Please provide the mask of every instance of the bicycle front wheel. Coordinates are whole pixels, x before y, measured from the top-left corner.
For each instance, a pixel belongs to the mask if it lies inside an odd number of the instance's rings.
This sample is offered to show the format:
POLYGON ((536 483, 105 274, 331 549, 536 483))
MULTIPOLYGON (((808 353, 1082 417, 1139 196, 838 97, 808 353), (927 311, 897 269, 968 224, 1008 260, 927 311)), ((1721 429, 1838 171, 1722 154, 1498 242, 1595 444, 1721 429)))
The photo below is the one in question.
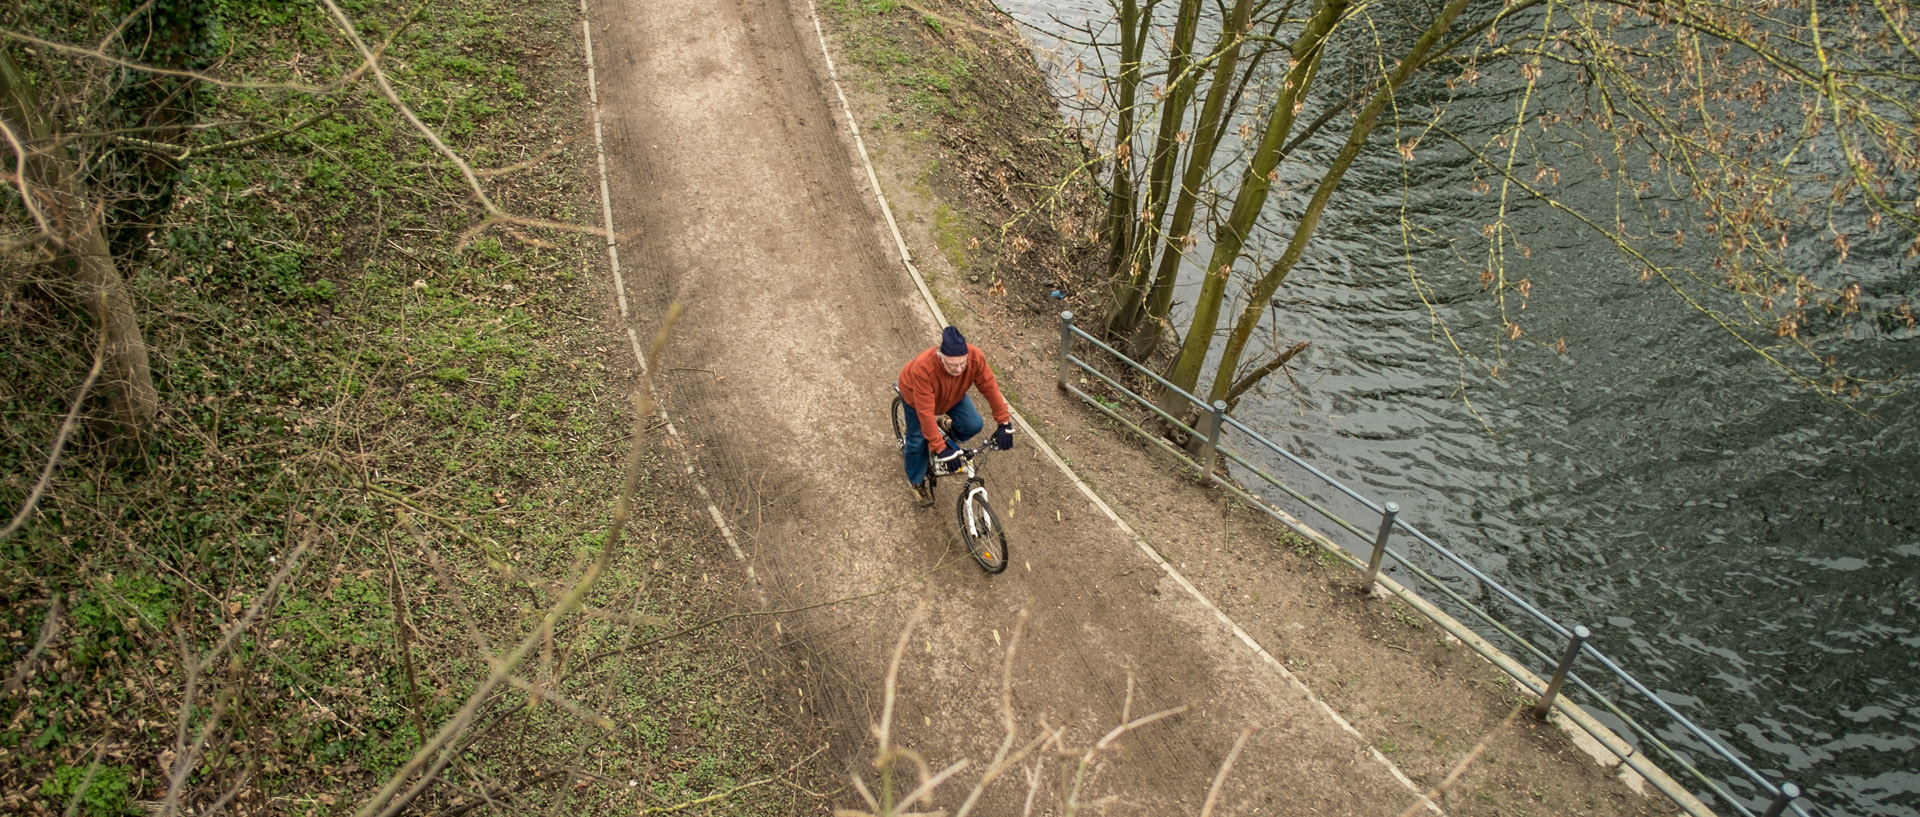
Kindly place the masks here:
POLYGON ((989 504, 984 487, 970 484, 962 493, 957 504, 958 523, 963 541, 971 557, 988 574, 998 574, 1008 567, 1008 546, 1004 528, 989 504))

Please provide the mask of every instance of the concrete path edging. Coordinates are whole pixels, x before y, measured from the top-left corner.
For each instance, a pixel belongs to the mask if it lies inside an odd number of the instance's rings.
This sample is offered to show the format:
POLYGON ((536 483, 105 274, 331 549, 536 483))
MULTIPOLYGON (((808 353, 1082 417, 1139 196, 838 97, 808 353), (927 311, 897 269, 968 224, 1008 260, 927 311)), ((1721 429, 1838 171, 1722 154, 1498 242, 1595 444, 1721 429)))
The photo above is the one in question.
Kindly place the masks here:
MULTIPOLYGON (((592 111, 594 142, 599 190, 608 258, 620 318, 634 358, 644 378, 650 373, 643 346, 634 327, 618 253, 618 237, 612 214, 602 122, 602 108, 598 91, 588 0, 580 0, 584 47, 588 78, 589 106, 592 111)), ((700 477, 688 446, 671 420, 652 380, 647 378, 648 388, 659 418, 664 424, 673 448, 678 452, 684 471, 705 505, 706 510, 737 560, 742 563, 762 606, 766 606, 767 598, 754 566, 749 562, 732 527, 721 512, 710 491, 700 477)))

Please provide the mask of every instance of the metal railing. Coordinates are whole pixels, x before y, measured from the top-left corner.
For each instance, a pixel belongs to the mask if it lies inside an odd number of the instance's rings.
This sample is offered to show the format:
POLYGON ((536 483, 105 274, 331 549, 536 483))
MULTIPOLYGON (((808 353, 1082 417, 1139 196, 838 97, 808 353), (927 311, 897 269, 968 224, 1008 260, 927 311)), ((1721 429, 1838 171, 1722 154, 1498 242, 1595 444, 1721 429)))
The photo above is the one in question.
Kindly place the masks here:
POLYGON ((1400 517, 1396 503, 1377 504, 1231 417, 1224 402, 1208 404, 1075 326, 1071 312, 1062 312, 1057 380, 1060 387, 1194 469, 1199 475, 1242 499, 1364 573, 1363 589, 1379 586, 1398 596, 1494 664, 1538 699, 1533 714, 1543 718, 1556 709, 1695 817, 1714 814, 1693 790, 1675 782, 1664 769, 1679 769, 1725 806, 1746 817, 1779 817, 1787 812, 1808 817, 1797 784, 1771 781, 1591 644, 1592 632, 1586 627, 1562 625, 1400 517), (1574 670, 1583 656, 1611 677, 1611 688, 1631 691, 1668 720, 1668 732, 1692 738, 1748 781, 1765 805, 1757 808, 1735 794, 1574 670), (1369 531, 1272 475, 1225 440, 1227 431, 1273 454, 1379 516, 1379 525, 1369 531), (1368 550, 1364 560, 1235 482, 1222 478, 1212 466, 1217 457, 1238 465, 1353 536, 1368 550), (1076 338, 1109 355, 1194 408, 1194 425, 1073 354, 1076 338), (1201 447, 1197 457, 1120 414, 1117 401, 1102 400, 1077 386, 1082 372, 1189 435, 1201 447), (1459 621, 1380 572, 1387 557, 1496 634, 1492 636, 1461 628, 1459 621), (1477 601, 1388 545, 1397 530, 1464 575, 1477 601), (1594 706, 1654 750, 1665 760, 1651 769, 1640 751, 1585 709, 1594 706), (1528 655, 1552 670, 1545 681, 1523 662, 1528 655), (1542 644, 1518 631, 1529 627, 1561 642, 1542 644), (1524 654, 1517 660, 1486 640, 1498 638, 1524 654), (1569 701, 1562 691, 1568 682, 1583 693, 1585 703, 1569 701), (1503 618, 1486 608, 1500 606, 1518 616, 1503 618))

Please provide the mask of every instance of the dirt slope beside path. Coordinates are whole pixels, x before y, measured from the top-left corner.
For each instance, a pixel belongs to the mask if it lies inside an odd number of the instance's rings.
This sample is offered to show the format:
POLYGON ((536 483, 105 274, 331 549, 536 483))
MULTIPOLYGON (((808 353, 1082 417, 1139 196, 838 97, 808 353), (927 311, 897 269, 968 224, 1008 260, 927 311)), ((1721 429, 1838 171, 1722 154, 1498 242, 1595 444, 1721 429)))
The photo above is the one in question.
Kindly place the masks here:
MULTIPOLYGON (((602 0, 591 3, 616 228, 644 232, 621 247, 628 296, 640 316, 654 316, 676 299, 688 310, 666 364, 667 401, 724 513, 739 520, 747 560, 773 607, 860 595, 920 576, 895 591, 794 616, 788 625, 809 633, 821 672, 857 727, 876 717, 887 650, 917 606, 928 611, 902 674, 895 743, 920 751, 936 768, 964 758, 974 762, 935 802, 953 809, 1000 741, 997 709, 1000 648, 1021 608, 1034 612, 1013 670, 1022 740, 1048 725, 1067 726, 1067 747, 1089 746, 1123 717, 1188 703, 1189 713, 1140 729, 1104 758, 1088 792, 1117 795, 1116 814, 1197 813, 1215 770, 1244 726, 1262 727, 1241 755, 1224 801, 1234 813, 1395 814, 1415 799, 1361 741, 1239 641, 1204 607, 1172 582, 1029 445, 986 464, 995 494, 1011 518, 1015 566, 1000 577, 982 576, 952 543, 951 484, 933 510, 912 509, 883 420, 888 387, 900 363, 932 342, 933 329, 877 225, 881 223, 821 86, 810 22, 781 0, 602 0)), ((1029 792, 1022 774, 994 784, 980 813, 1017 814, 1029 792)), ((1051 758, 1039 784, 1037 814, 1052 811, 1068 766, 1051 758)))

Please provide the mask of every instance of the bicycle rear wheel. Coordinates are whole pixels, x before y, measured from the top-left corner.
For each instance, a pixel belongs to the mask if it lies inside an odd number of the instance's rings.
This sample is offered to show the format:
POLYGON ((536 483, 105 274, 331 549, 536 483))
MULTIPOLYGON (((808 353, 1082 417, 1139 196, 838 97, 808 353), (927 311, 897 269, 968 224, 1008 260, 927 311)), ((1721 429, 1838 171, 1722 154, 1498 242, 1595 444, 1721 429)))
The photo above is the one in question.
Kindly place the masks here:
MULTIPOLYGON (((905 446, 906 416, 908 409, 902 397, 896 393, 891 403, 890 410, 890 417, 891 425, 897 447, 904 452, 905 446)), ((937 480, 934 475, 931 458, 929 458, 925 481, 930 486, 937 486, 937 480)))
POLYGON ((989 504, 984 487, 970 484, 962 493, 956 505, 959 529, 968 553, 985 572, 992 574, 1003 572, 1008 566, 1008 546, 1004 528, 989 504))
POLYGON ((890 408, 890 417, 892 430, 896 444, 904 447, 904 437, 906 428, 905 421, 906 406, 902 397, 896 394, 892 400, 890 408))

